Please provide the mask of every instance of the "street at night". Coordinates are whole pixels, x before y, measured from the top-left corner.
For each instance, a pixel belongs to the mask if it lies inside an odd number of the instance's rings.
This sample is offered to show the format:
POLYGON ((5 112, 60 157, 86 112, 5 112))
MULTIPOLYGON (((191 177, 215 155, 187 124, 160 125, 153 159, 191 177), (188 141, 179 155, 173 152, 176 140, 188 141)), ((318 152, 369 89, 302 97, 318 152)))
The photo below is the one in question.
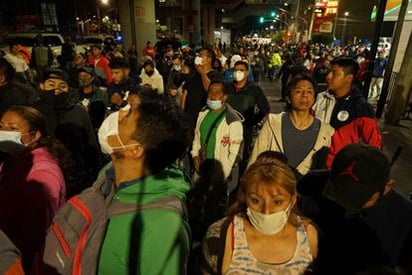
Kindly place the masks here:
POLYGON ((412 82, 410 57, 412 53, 412 7, 409 0, 155 0, 32 0, 17 0, 0 2, 0 274, 117 274, 172 275, 229 274, 412 275, 412 82))

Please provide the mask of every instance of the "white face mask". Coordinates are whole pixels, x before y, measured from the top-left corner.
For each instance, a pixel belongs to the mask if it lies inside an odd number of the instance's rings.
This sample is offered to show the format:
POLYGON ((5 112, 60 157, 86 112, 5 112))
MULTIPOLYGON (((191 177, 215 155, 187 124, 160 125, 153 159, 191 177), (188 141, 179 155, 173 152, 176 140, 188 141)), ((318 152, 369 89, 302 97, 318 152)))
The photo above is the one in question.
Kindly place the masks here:
POLYGON ((12 153, 19 151, 23 149, 34 141, 24 144, 21 139, 24 135, 32 134, 34 132, 30 132, 23 134, 21 132, 15 131, 10 131, 0 130, 0 151, 11 154, 12 153))
POLYGON ((255 228, 262 233, 266 235, 273 235, 277 233, 284 228, 288 220, 289 212, 291 204, 286 210, 284 210, 271 214, 265 214, 252 210, 249 206, 247 209, 247 215, 250 221, 255 228))
POLYGON ((222 108, 222 101, 220 100, 211 100, 207 99, 207 103, 206 103, 208 108, 212 110, 217 110, 221 108, 222 108))
POLYGON ((103 122, 100 127, 98 133, 98 139, 101 147, 101 151, 106 154, 110 154, 114 153, 112 148, 108 143, 108 137, 114 135, 118 135, 119 113, 120 112, 115 112, 111 114, 103 121, 103 122))
POLYGON ((233 73, 233 77, 236 82, 239 82, 243 80, 245 76, 245 73, 242 71, 236 71, 233 73))
MULTIPOLYGON (((119 136, 119 132, 118 128, 119 122, 119 112, 114 112, 107 117, 103 122, 98 132, 98 139, 101 147, 101 151, 106 154, 112 154, 114 149, 124 149, 137 145, 139 143, 133 144, 124 145, 119 136), (117 146, 115 147, 111 146, 108 142, 108 136, 116 136, 121 146, 117 146)), ((122 111, 126 111, 130 110, 130 105, 126 105, 126 106, 122 108, 122 111)))
POLYGON ((199 56, 196 56, 194 61, 195 65, 202 65, 203 63, 203 58, 199 56))
POLYGON ((15 131, 10 131, 0 130, 0 141, 11 141, 19 144, 23 144, 21 140, 22 134, 21 132, 15 131))

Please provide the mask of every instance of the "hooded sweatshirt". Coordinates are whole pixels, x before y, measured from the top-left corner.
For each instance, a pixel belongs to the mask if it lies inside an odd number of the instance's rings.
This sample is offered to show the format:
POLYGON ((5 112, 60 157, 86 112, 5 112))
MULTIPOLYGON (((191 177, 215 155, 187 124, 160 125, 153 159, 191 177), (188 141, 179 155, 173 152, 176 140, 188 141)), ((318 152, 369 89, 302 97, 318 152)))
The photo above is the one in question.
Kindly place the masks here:
MULTIPOLYGON (((152 209, 139 212, 115 216, 110 219, 105 238, 102 247, 99 266, 99 274, 115 274, 119 275, 126 274, 185 274, 189 251, 189 227, 182 215, 176 211, 168 209, 152 209)), ((115 193, 114 198, 126 203, 146 204, 158 199, 173 195, 184 201, 186 193, 189 189, 190 185, 182 170, 172 166, 156 174, 147 176, 130 182, 121 184, 115 193)))

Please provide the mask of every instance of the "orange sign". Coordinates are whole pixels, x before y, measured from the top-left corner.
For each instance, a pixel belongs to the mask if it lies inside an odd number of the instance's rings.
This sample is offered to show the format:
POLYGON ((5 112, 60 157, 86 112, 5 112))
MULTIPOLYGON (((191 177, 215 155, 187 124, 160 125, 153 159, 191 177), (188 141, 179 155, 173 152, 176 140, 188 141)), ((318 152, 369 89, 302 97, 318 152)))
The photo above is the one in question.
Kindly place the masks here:
POLYGON ((385 12, 386 12, 394 8, 399 5, 401 5, 402 0, 387 0, 386 9, 385 7, 385 12))

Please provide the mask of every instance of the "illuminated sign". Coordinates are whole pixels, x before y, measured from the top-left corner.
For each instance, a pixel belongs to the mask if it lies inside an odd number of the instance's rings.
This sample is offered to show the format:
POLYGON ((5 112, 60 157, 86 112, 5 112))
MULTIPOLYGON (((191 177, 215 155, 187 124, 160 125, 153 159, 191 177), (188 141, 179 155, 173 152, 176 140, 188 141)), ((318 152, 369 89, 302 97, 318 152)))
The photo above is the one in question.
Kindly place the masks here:
POLYGON ((319 2, 315 3, 315 8, 325 8, 327 6, 327 2, 319 2))
MULTIPOLYGON (((402 4, 402 0, 387 0, 387 1, 385 9, 385 13, 383 14, 387 15, 400 8, 402 4)), ((376 7, 375 5, 371 13, 371 19, 373 22, 376 18, 377 12, 376 7)), ((411 0, 407 1, 410 2, 411 0)))
POLYGON ((329 1, 331 2, 327 2, 327 7, 330 8, 337 8, 338 6, 338 1, 329 1))

